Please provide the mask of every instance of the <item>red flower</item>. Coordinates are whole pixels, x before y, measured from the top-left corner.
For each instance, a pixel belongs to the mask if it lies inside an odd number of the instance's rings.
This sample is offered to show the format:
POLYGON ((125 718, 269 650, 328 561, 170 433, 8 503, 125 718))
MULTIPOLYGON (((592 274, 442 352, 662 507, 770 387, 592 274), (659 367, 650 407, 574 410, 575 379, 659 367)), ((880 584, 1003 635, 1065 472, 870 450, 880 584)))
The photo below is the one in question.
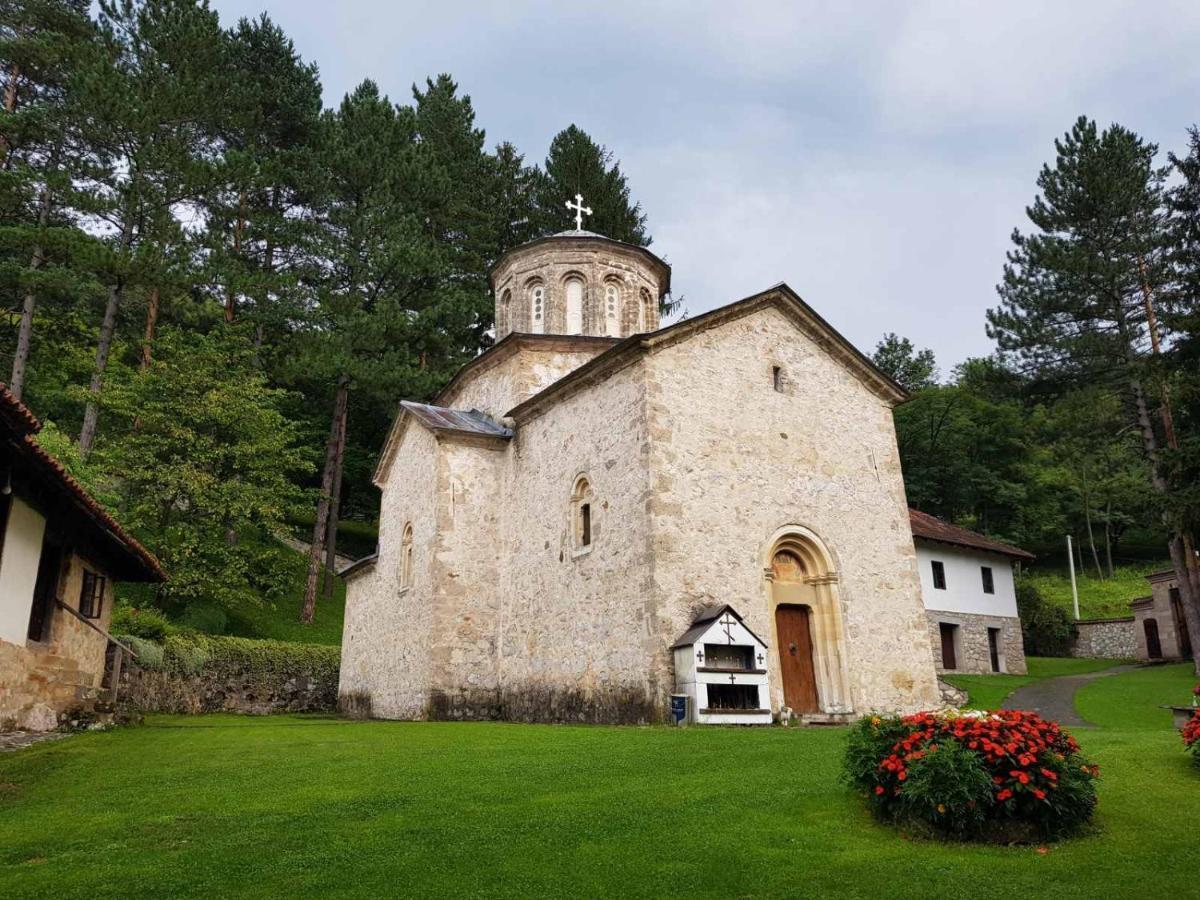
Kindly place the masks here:
POLYGON ((885 788, 882 786, 875 786, 875 792, 876 796, 881 795, 885 792, 885 788))

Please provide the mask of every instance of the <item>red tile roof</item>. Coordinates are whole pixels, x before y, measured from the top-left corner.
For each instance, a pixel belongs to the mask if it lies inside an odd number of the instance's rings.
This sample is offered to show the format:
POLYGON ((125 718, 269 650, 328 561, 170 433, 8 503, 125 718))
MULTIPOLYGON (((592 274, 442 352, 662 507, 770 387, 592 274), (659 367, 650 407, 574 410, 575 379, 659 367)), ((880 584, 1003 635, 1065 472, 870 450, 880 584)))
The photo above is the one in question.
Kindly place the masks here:
POLYGON ((122 528, 119 524, 60 463, 37 443, 35 436, 42 426, 30 410, 16 398, 4 383, 0 381, 0 422, 10 433, 10 440, 15 449, 56 488, 67 497, 68 501, 87 517, 108 544, 113 544, 131 558, 137 577, 124 579, 157 582, 165 581, 167 576, 156 557, 122 528))
POLYGON ((911 528, 914 538, 918 538, 1000 554, 1020 559, 1034 559, 1034 555, 1017 547, 953 525, 921 511, 909 509, 911 528))

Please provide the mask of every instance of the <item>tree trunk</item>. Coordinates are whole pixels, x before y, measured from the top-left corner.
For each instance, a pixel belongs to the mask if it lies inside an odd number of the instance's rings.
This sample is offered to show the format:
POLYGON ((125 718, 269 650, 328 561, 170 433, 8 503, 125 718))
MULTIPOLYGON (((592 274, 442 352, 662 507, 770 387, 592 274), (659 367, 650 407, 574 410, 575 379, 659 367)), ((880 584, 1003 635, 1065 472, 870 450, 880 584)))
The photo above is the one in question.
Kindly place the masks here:
POLYGON ((344 458, 348 421, 348 405, 343 412, 338 433, 333 484, 332 489, 326 543, 326 559, 324 589, 324 598, 327 602, 332 599, 336 574, 336 552, 344 462, 344 458))
POLYGON ((149 368, 152 360, 152 347, 160 305, 160 288, 154 287, 149 294, 144 335, 139 366, 139 371, 144 372, 149 368))
MULTIPOLYGON (((1197 560, 1193 538, 1186 530, 1169 520, 1168 513, 1163 514, 1171 533, 1169 548, 1184 611, 1186 625, 1193 640, 1200 638, 1200 564, 1197 560)), ((1161 345, 1152 293, 1143 256, 1139 255, 1138 262, 1143 300, 1153 356, 1161 356, 1161 345)), ((1143 397, 1138 406, 1139 420, 1148 449, 1151 443, 1156 445, 1151 460, 1155 486, 1166 498, 1171 487, 1161 468, 1153 431, 1143 397)), ((1178 445, 1168 384, 1164 381, 1160 386, 1160 414, 1167 446, 1170 450, 1178 450, 1178 445)), ((1193 653, 1195 673, 1200 676, 1200 648, 1193 653)))
MULTIPOLYGON (((3 105, 6 112, 10 114, 14 112, 17 104, 17 92, 20 75, 20 67, 14 62, 10 67, 4 90, 3 105)), ((0 132, 0 167, 7 168, 10 145, 6 135, 0 132)))
POLYGON ((1112 503, 1111 498, 1107 501, 1106 509, 1104 534, 1107 576, 1110 579, 1114 577, 1114 573, 1111 530, 1111 513, 1112 503))
MULTIPOLYGON (((244 227, 244 211, 245 193, 240 191, 238 201, 238 209, 233 237, 233 249, 235 256, 240 258, 242 247, 242 238, 244 227)), ((236 294, 231 284, 228 288, 224 312, 224 318, 227 323, 233 323, 235 316, 236 294)))
POLYGON ((309 624, 313 621, 330 509, 336 458, 339 427, 348 402, 349 376, 342 374, 338 379, 331 425, 322 477, 321 491, 317 507, 312 540, 310 548, 306 586, 300 618, 300 623, 309 624))
MULTIPOLYGON (((32 288, 24 296, 17 343, 9 385, 10 390, 19 401, 22 397, 28 359, 31 347, 33 320, 36 303, 36 296, 32 288)), ((51 201, 48 187, 43 187, 39 196, 38 229, 45 229, 48 224, 51 201)), ((40 241, 32 253, 29 268, 35 272, 45 264, 45 251, 40 241)))
POLYGON ((122 284, 117 280, 109 289, 104 316, 102 321, 93 372, 89 388, 90 393, 79 438, 79 448, 81 456, 86 457, 92 448, 97 430, 99 410, 98 403, 111 346, 118 309, 122 294, 122 284))

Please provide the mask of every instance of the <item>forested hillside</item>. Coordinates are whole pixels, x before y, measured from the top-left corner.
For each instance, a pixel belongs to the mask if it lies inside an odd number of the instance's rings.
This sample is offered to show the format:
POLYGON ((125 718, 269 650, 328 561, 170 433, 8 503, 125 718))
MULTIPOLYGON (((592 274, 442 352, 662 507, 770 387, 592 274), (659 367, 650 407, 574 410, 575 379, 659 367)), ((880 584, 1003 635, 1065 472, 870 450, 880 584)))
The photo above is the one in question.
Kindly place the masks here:
MULTIPOLYGON (((580 191, 594 211, 586 227, 634 244, 650 244, 648 223, 612 153, 571 124, 545 150, 518 148, 479 129, 470 97, 448 74, 433 74, 404 97, 389 98, 369 79, 325 109, 317 61, 301 59, 288 35, 266 17, 229 22, 192 0, 0 0, 0 329, 0 369, 12 390, 48 422, 41 439, 162 559, 172 578, 160 591, 128 598, 179 617, 202 606, 227 623, 252 621, 266 604, 292 620, 318 620, 335 587, 325 575, 343 522, 353 522, 355 551, 369 545, 378 499, 369 476, 399 398, 427 399, 466 361, 489 345, 493 311, 486 274, 493 261, 517 243, 572 226, 563 202, 580 191), (299 522, 312 548, 307 561, 278 544, 299 522)), ((1000 299, 985 321, 998 350, 939 376, 934 358, 892 334, 879 344, 875 360, 914 393, 895 418, 909 497, 918 508, 1050 555, 1074 534, 1087 567, 1104 576, 1124 558, 1188 557, 1200 507, 1200 133, 1176 157, 1118 125, 1103 129, 1083 118, 1056 145, 1006 261, 996 260, 1000 299)))
POLYGON ((542 165, 530 165, 511 143, 491 141, 477 125, 470 97, 447 75, 434 75, 402 98, 390 98, 366 80, 332 109, 324 109, 317 64, 299 57, 289 37, 266 17, 223 24, 203 3, 177 0, 8 0, 0 5, 0 67, 4 81, 0 149, 0 358, 10 389, 48 422, 43 440, 158 554, 173 577, 156 595, 131 598, 178 614, 198 604, 237 614, 266 602, 308 620, 335 586, 322 576, 342 520, 360 521, 369 533, 378 501, 369 476, 399 398, 428 398, 459 366, 488 345, 493 312, 486 277, 490 264, 509 247, 572 224, 564 200, 582 190, 594 212, 588 227, 642 246, 650 242, 644 217, 612 155, 574 125, 556 136, 542 165), (275 541, 306 520, 313 549, 305 573, 297 577, 298 559, 275 541))

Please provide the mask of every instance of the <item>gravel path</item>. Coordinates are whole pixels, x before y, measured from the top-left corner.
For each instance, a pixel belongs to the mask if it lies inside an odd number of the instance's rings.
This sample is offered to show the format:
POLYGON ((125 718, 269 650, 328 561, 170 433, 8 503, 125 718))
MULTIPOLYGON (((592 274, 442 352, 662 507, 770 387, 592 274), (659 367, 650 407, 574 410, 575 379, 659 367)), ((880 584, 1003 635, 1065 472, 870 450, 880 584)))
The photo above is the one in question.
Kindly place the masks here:
POLYGON ((1076 712, 1074 701, 1076 691, 1092 680, 1133 670, 1137 666, 1121 665, 1107 669, 1079 675, 1053 677, 1040 680, 1019 688, 1007 696, 1002 704, 1003 708, 1035 711, 1044 718, 1070 726, 1093 726, 1076 712))

